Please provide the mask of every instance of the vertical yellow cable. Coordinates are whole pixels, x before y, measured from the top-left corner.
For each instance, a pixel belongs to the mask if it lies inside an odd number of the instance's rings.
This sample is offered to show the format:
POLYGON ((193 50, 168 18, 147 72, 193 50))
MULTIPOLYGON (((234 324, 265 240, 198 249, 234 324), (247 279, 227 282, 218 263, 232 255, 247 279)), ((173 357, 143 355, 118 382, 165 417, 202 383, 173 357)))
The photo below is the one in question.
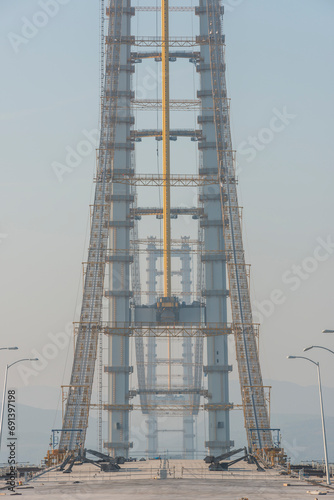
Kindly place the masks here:
MULTIPOLYGON (((161 0, 161 19, 162 41, 162 120, 163 156, 163 223, 164 263, 164 297, 171 297, 171 231, 170 208, 170 134, 169 83, 169 4, 168 0, 161 0)), ((169 335, 168 340, 168 389, 171 390, 171 338, 169 335)))
POLYGON ((171 390, 171 380, 172 376, 171 371, 171 340, 172 340, 169 332, 168 337, 168 389, 171 390))
POLYGON ((171 232, 170 207, 170 136, 169 83, 169 4, 168 0, 161 0, 162 28, 162 120, 163 156, 163 229, 164 251, 164 297, 171 297, 171 232))

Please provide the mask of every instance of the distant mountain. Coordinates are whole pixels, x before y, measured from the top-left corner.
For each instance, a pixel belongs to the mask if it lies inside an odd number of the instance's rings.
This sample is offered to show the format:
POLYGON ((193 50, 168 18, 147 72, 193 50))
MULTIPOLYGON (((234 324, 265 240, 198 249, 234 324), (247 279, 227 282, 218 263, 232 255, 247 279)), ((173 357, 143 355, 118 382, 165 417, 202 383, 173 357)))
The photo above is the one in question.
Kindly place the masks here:
MULTIPOLYGON (((46 410, 17 404, 16 409, 17 422, 16 429, 17 442, 16 451, 16 459, 20 462, 29 462, 33 464, 39 464, 42 458, 45 456, 50 439, 51 429, 53 426, 55 414, 54 410, 46 410)), ((4 424, 4 433, 2 439, 2 448, 0 456, 0 461, 3 463, 7 462, 8 454, 6 446, 8 442, 7 439, 7 420, 5 415, 4 424)), ((57 426, 59 427, 59 422, 57 426)))

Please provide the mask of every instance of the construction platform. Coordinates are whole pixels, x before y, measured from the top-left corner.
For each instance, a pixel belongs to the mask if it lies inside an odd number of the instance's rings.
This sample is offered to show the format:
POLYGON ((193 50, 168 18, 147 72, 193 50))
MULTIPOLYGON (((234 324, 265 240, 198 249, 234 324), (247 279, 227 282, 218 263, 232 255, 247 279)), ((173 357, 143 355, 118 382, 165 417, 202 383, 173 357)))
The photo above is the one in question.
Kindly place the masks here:
POLYGON ((163 461, 157 460, 151 460, 143 462, 132 462, 122 465, 121 471, 109 473, 99 471, 94 465, 86 464, 79 466, 75 466, 71 475, 56 471, 50 471, 16 490, 28 499, 48 498, 48 500, 59 499, 91 499, 102 500, 116 497, 122 500, 133 499, 139 500, 160 498, 167 499, 186 499, 193 498, 200 499, 257 500, 262 499, 266 500, 283 499, 291 500, 304 499, 315 499, 323 495, 334 499, 334 490, 314 481, 310 482, 296 477, 281 475, 279 469, 274 469, 258 472, 255 465, 250 465, 245 462, 238 463, 225 472, 210 472, 207 465, 201 460, 169 460, 167 467, 163 469, 163 461), (166 474, 167 479, 159 479, 166 474))

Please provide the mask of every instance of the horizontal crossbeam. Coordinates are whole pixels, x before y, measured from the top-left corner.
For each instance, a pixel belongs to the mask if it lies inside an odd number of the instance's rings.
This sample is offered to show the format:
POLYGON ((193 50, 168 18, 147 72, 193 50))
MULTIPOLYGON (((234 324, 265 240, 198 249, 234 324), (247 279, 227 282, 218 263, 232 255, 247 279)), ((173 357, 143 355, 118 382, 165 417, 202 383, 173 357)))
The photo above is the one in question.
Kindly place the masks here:
MULTIPOLYGON (((195 7, 183 6, 169 6, 169 11, 184 12, 190 12, 195 11, 195 7)), ((144 6, 140 7, 135 7, 135 11, 148 12, 160 12, 161 8, 160 7, 152 6, 144 6)))
MULTIPOLYGON (((171 111, 189 111, 196 110, 201 108, 201 101, 198 99, 189 99, 187 100, 170 100, 169 107, 171 111)), ((162 108, 162 101, 158 99, 131 99, 131 105, 135 108, 141 110, 154 110, 162 108)))
MULTIPOLYGON (((175 51, 169 51, 169 57, 170 61, 180 58, 181 59, 188 59, 192 62, 200 62, 201 58, 200 52, 175 51)), ((148 59, 152 58, 156 60, 161 60, 162 56, 162 51, 156 51, 152 52, 150 51, 143 52, 131 52, 131 62, 134 63, 141 61, 143 59, 148 59)))
MULTIPOLYGON (((108 323, 96 324, 95 328, 97 336, 100 331, 107 335, 116 335, 134 337, 180 337, 205 337, 234 334, 235 335, 243 335, 242 329, 231 323, 208 323, 202 326, 197 323, 189 324, 182 323, 163 325, 155 323, 138 323, 135 325, 129 325, 124 322, 115 322, 111 327, 108 323)), ((253 330, 257 338, 259 330, 259 325, 253 323, 247 326, 244 322, 243 327, 248 328, 253 330)), ((74 325, 74 333, 76 334, 79 324, 84 328, 89 323, 81 322, 76 322, 74 325)))
MULTIPOLYGON (((187 404, 182 402, 182 404, 162 404, 157 402, 157 403, 138 405, 127 405, 127 409, 134 411, 141 411, 144 413, 159 412, 166 413, 187 414, 195 412, 201 409, 213 411, 225 410, 232 410, 234 406, 233 404, 219 404, 203 405, 187 404)), ((111 406, 107 404, 103 406, 105 410, 110 411, 123 411, 125 406, 115 404, 111 406)))
POLYGON ((188 388, 178 387, 180 388, 162 389, 163 388, 144 389, 132 390, 130 396, 134 397, 141 394, 154 395, 180 395, 187 394, 185 395, 193 394, 197 394, 208 398, 208 391, 203 389, 197 388, 188 388))
MULTIPOLYGON (((171 139, 179 137, 187 137, 193 140, 202 140, 202 130, 184 129, 172 129, 169 134, 171 139)), ((154 137, 158 140, 162 140, 162 130, 154 129, 148 129, 144 130, 131 130, 130 135, 130 139, 135 141, 139 139, 150 137, 154 137)))
POLYGON ((211 323, 201 326, 197 323, 193 324, 178 324, 161 326, 156 323, 148 324, 137 324, 132 326, 119 322, 111 326, 104 325, 101 330, 107 335, 133 336, 138 337, 203 337, 223 335, 228 335, 233 333, 231 324, 215 323, 211 323))
MULTIPOLYGON (((150 47, 162 47, 166 43, 162 37, 150 36, 128 36, 114 37, 106 36, 106 43, 109 45, 114 45, 125 44, 133 46, 150 47)), ((191 47, 209 44, 209 36, 184 37, 180 37, 169 37, 168 42, 168 47, 191 47)), ((221 38, 221 40, 217 41, 216 44, 224 45, 224 38, 221 38)))
MULTIPOLYGON (((125 175, 116 174, 112 174, 111 177, 114 183, 123 183, 131 185, 142 186, 146 187, 153 186, 163 186, 165 181, 163 175, 158 175, 144 174, 136 176, 124 174, 125 175)), ((218 184, 218 177, 214 175, 201 176, 191 175, 170 175, 170 186, 177 187, 199 186, 206 185, 214 185, 218 184)))
MULTIPOLYGON (((144 245, 153 244, 162 246, 163 244, 163 240, 158 238, 146 238, 148 239, 144 239, 132 240, 131 243, 135 245, 144 245)), ((182 245, 185 243, 191 245, 202 246, 204 245, 203 241, 199 240, 188 239, 184 238, 185 239, 172 239, 171 241, 172 245, 182 245)))
MULTIPOLYGON (((187 215, 201 217, 204 215, 204 209, 196 207, 186 208, 181 207, 177 207, 170 210, 171 215, 187 215)), ((130 216, 136 216, 157 215, 163 215, 163 209, 154 207, 138 208, 130 209, 130 216)))
MULTIPOLYGON (((172 253, 179 256, 190 253, 200 253, 204 257, 207 255, 218 255, 225 256, 225 252, 222 250, 209 250, 205 251, 200 249, 194 248, 172 248, 172 253)), ((120 257, 120 256, 124 257, 123 261, 127 256, 129 261, 133 261, 133 254, 130 250, 126 249, 112 249, 107 256, 107 260, 111 261, 117 259, 109 259, 109 257, 120 257)), ((135 249, 136 253, 154 253, 158 255, 158 256, 162 256, 163 250, 160 246, 155 248, 141 248, 135 249)), ((83 263, 84 265, 87 263, 83 263)))

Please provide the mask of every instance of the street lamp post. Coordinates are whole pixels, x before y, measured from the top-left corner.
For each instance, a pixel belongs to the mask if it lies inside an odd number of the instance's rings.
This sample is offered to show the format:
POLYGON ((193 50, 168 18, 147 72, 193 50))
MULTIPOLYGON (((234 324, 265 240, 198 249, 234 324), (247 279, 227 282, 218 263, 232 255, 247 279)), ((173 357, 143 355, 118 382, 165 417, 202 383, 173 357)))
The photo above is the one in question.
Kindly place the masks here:
POLYGON ((6 396, 7 384, 8 372, 9 368, 18 363, 25 361, 38 361, 38 358, 24 358, 11 363, 6 365, 4 383, 4 388, 3 393, 2 404, 0 422, 0 451, 1 449, 2 436, 3 428, 3 423, 5 406, 6 396))
POLYGON ((323 439, 325 459, 326 471, 326 481, 329 486, 331 483, 330 479, 330 475, 328 461, 327 444, 325 424, 323 404, 322 389, 321 383, 320 368, 320 363, 314 361, 309 358, 301 356, 287 356, 287 359, 304 359, 308 361, 317 366, 318 380, 319 389, 320 405, 322 424, 323 439))
POLYGON ((332 333, 333 335, 334 331, 334 330, 330 330, 326 329, 321 332, 327 334, 328 333, 332 333))
POLYGON ((322 349, 323 349, 330 352, 330 353, 334 354, 334 351, 328 348, 321 346, 310 346, 303 349, 304 353, 305 352, 315 348, 322 349))

